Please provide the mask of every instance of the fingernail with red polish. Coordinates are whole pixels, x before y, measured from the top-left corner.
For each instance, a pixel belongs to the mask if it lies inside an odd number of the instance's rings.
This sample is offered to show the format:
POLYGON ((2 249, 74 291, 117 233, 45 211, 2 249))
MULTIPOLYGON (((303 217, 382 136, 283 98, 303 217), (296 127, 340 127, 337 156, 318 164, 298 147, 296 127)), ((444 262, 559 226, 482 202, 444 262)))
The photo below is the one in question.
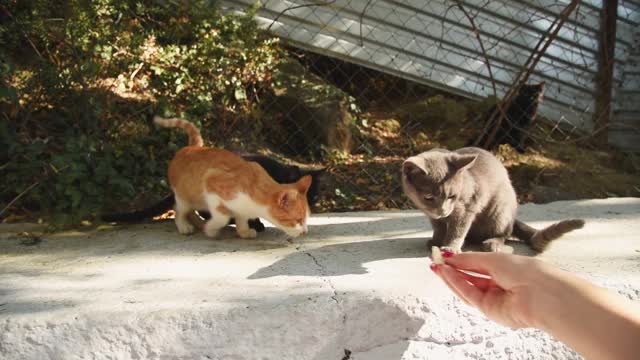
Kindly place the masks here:
POLYGON ((446 250, 442 252, 442 256, 446 258, 448 258, 453 257, 455 253, 451 251, 447 250, 446 250))
POLYGON ((439 266, 440 265, 434 263, 430 264, 430 269, 434 272, 438 272, 439 270, 439 266))

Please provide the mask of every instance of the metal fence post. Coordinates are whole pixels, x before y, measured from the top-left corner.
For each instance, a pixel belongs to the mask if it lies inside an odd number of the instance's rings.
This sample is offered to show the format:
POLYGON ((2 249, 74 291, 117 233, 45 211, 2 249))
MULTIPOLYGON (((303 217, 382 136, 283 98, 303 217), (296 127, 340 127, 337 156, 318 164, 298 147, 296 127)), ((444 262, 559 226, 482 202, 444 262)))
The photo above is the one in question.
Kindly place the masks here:
POLYGON ((594 120, 594 136, 600 144, 606 145, 608 142, 608 129, 612 112, 612 94, 614 71, 614 63, 616 36, 618 13, 618 0, 605 0, 602 5, 598 60, 598 71, 596 77, 596 90, 594 120))

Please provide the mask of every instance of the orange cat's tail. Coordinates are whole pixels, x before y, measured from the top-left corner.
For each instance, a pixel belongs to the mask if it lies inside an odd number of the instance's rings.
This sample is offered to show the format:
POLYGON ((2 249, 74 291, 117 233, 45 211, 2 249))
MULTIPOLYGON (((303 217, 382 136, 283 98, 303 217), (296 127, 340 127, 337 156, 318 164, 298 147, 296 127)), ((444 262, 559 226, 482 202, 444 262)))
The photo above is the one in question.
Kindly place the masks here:
POLYGON ((194 124, 185 120, 177 118, 172 118, 170 119, 161 117, 156 115, 153 120, 157 125, 170 128, 177 127, 184 129, 187 132, 190 146, 203 146, 203 140, 199 131, 194 124))

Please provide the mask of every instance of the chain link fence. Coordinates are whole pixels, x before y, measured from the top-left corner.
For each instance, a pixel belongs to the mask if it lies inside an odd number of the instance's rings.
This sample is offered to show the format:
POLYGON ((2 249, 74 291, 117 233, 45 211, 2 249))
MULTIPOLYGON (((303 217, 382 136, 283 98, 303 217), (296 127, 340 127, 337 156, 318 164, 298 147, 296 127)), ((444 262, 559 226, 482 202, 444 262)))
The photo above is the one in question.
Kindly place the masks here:
MULTIPOLYGON (((351 1, 337 1, 264 1, 256 19, 261 26, 280 37, 288 56, 273 75, 276 96, 261 101, 262 137, 270 154, 288 162, 326 169, 316 211, 370 210, 411 207, 400 188, 399 167, 405 158, 436 147, 452 149, 473 145, 494 151, 509 169, 521 201, 545 201, 582 196, 572 191, 577 173, 570 163, 579 161, 585 149, 601 149, 602 141, 636 143, 616 136, 640 139, 639 122, 615 120, 623 113, 637 115, 639 109, 628 97, 640 88, 637 73, 639 4, 620 0, 617 17, 606 22, 602 3, 595 1, 351 1), (615 41, 607 46, 604 34, 610 34, 612 28, 615 41), (614 102, 606 96, 614 93, 614 102)), ((248 1, 224 1, 220 4, 228 11, 242 11, 252 4, 248 1)), ((604 163, 611 162, 611 154, 596 159, 604 163)))
MULTIPOLYGON (((179 336, 186 345, 225 330, 242 329, 240 318, 280 316, 285 306, 319 312, 305 319, 294 312, 296 326, 280 326, 265 344, 252 340, 255 351, 212 341, 203 353, 248 354, 306 354, 298 358, 363 358, 370 354, 426 354, 433 344, 420 344, 421 317, 454 322, 459 308, 450 302, 417 298, 420 293, 382 282, 393 268, 425 261, 426 233, 409 218, 377 222, 353 217, 312 228, 310 235, 296 240, 271 232, 255 240, 237 239, 226 230, 221 241, 204 240, 204 235, 180 236, 174 226, 111 226, 156 215, 165 218, 176 199, 167 181, 167 164, 185 142, 185 131, 155 127, 151 119, 165 111, 196 123, 210 144, 238 152, 261 153, 290 164, 323 171, 313 212, 388 210, 415 208, 401 189, 400 168, 406 158, 431 149, 481 146, 494 152, 508 168, 521 202, 613 196, 640 196, 640 159, 603 146, 602 135, 623 136, 631 146, 639 144, 640 69, 637 64, 640 4, 620 0, 615 41, 603 44, 603 3, 616 0, 571 1, 529 0, 264 0, 255 18, 260 27, 280 39, 275 47, 269 38, 244 47, 242 34, 256 34, 253 22, 198 16, 189 8, 193 0, 61 2, 11 0, 0 3, 0 39, 11 30, 15 50, 10 60, 26 67, 9 81, 0 78, 0 220, 3 225, 0 264, 0 313, 5 319, 2 349, 26 349, 15 334, 37 331, 27 321, 77 313, 97 318, 125 309, 153 327, 149 318, 170 318, 184 329, 179 336), (279 334, 289 335, 315 325, 327 327, 328 340, 294 349, 295 338, 273 345, 279 334), (77 11, 76 20, 53 12, 47 18, 39 15, 44 8, 71 9, 93 3, 96 11, 77 11), (395 319, 367 339, 356 326, 370 320, 374 325, 395 315, 395 319), (31 3, 39 5, 13 27, 6 26, 15 11, 31 3), (209 318, 196 326, 187 307, 192 304, 209 318), (35 222, 54 225, 50 229, 74 228, 59 234, 43 233, 35 222), (92 302, 90 298, 117 287, 119 296, 92 302), (382 283, 355 289, 345 279, 382 283), (351 308, 368 306, 381 315, 377 318, 351 308), (202 270, 222 268, 223 275, 203 276, 202 270), (139 209, 145 216, 132 216, 128 207, 139 209), (188 9, 181 15, 166 14, 178 8, 188 9), (201 27, 183 26, 194 19, 201 27), (232 71, 196 71, 227 68, 232 71)), ((638 279, 628 271, 615 278, 605 271, 637 269, 638 245, 627 253, 612 252, 574 261, 573 268, 633 299, 638 299, 638 279), (581 268, 591 258, 620 262, 620 267, 581 268)), ((599 206, 598 212, 580 211, 576 215, 601 214, 622 230, 614 241, 630 243, 631 220, 637 201, 584 203, 566 208, 599 206)), ((256 0, 196 1, 216 4, 229 12, 246 12, 256 0)), ((47 320, 47 327, 64 329, 69 338, 79 332, 68 315, 65 320, 47 320)), ((110 352, 120 351, 106 337, 123 328, 103 328, 105 339, 84 338, 85 343, 104 342, 110 352)), ((165 339, 169 346, 153 346, 167 358, 187 351, 165 339)), ((160 330, 132 329, 130 336, 143 336, 149 346, 160 330)), ((10 44, 0 41, 0 74, 11 74, 4 48, 10 44)), ((556 343, 526 340, 549 350, 573 354, 556 343)), ((27 350, 54 353, 48 343, 27 350)), ((562 211, 534 216, 544 223, 562 211)), ((467 335, 461 344, 478 355, 482 346, 466 345, 467 335)), ((503 343, 516 342, 518 335, 504 334, 503 343)), ((257 340, 256 322, 246 321, 257 340)), ((465 348, 450 346, 452 354, 466 352, 465 348)), ((67 351, 61 340, 54 351, 67 351)), ((319 339, 325 330, 311 329, 319 339)), ((68 351, 82 351, 75 342, 68 351)), ((490 324, 491 333, 505 334, 490 324)), ((236 202, 253 203, 238 195, 236 202)))
POLYGON ((168 207, 171 200, 165 178, 167 161, 186 142, 183 131, 159 131, 151 120, 154 115, 183 118, 196 123, 208 144, 243 153, 260 153, 287 163, 324 171, 318 182, 319 196, 313 207, 315 212, 411 208, 400 186, 400 169, 403 159, 434 148, 455 149, 473 144, 493 151, 508 169, 521 202, 640 195, 640 157, 617 149, 640 152, 640 0, 431 0, 262 0, 220 0, 137 2, 110 0, 56 8, 40 2, 11 1, 0 7, 0 42, 0 140, 2 147, 0 174, 6 185, 0 193, 0 222, 42 217, 60 225, 72 224, 101 215, 141 209, 162 198, 158 212, 168 207))

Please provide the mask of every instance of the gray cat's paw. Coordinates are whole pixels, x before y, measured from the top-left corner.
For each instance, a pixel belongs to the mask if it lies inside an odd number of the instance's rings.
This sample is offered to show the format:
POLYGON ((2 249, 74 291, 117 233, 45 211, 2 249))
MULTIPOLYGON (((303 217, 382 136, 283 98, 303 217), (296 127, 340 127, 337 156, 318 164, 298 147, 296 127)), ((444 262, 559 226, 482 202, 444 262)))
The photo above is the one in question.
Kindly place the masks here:
POLYGON ((494 252, 501 252, 503 248, 505 240, 504 238, 491 238, 484 241, 483 242, 483 247, 485 251, 494 252))

